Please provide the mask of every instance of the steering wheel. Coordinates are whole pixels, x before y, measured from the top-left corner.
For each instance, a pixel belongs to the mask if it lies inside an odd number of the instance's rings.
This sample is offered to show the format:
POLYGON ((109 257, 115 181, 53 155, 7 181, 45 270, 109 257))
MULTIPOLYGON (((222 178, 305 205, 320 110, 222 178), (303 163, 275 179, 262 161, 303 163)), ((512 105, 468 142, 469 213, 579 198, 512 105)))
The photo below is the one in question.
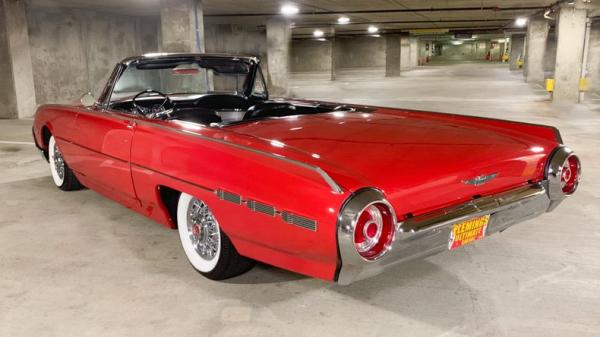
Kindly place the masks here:
POLYGON ((155 90, 148 89, 137 94, 132 98, 132 104, 135 109, 142 115, 146 117, 155 118, 161 117, 166 114, 167 118, 170 112, 170 111, 165 109, 164 107, 167 102, 170 106, 174 106, 169 96, 159 91, 155 90), (165 98, 160 104, 153 105, 152 108, 147 108, 137 104, 137 99, 144 95, 153 94, 151 93, 157 94, 165 98))

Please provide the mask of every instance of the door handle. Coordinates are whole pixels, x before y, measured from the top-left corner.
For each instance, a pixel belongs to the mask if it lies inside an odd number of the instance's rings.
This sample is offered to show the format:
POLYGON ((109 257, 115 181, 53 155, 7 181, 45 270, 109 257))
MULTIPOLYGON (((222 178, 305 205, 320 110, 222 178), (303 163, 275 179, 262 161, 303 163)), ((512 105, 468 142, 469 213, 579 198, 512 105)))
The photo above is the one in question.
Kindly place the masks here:
POLYGON ((127 127, 128 129, 132 129, 138 124, 134 121, 130 121, 132 120, 128 121, 127 122, 127 127))

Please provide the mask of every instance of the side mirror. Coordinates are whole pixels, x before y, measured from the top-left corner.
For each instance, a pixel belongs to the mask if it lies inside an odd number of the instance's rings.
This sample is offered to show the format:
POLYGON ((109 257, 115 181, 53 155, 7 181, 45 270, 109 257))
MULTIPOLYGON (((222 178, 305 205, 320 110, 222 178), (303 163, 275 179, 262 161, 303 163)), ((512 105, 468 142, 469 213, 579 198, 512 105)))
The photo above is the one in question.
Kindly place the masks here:
POLYGON ((80 101, 83 106, 87 108, 89 108, 95 105, 97 102, 93 95, 89 92, 86 93, 80 97, 80 101))

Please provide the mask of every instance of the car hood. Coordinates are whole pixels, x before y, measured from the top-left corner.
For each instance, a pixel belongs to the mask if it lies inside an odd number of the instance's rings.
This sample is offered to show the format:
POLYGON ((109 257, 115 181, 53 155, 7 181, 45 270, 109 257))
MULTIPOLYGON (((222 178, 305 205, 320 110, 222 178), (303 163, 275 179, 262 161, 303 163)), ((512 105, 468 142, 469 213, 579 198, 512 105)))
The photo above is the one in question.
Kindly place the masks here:
POLYGON ((272 152, 291 157, 298 157, 322 168, 344 188, 352 192, 365 187, 374 187, 382 190, 399 214, 417 214, 441 207, 462 202, 481 195, 487 195, 542 179, 547 156, 556 147, 556 142, 523 133, 495 127, 481 123, 433 118, 395 111, 395 113, 381 113, 339 112, 268 119, 225 127, 227 131, 263 140, 264 144, 272 146, 272 152), (476 177, 492 178, 484 184, 476 184, 476 177))

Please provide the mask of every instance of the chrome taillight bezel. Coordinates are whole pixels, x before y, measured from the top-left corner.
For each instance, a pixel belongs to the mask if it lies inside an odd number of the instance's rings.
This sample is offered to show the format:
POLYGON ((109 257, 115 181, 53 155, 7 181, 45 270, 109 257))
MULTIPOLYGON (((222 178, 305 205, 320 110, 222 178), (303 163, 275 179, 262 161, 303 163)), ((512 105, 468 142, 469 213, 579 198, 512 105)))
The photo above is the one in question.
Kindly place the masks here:
POLYGON ((348 263, 352 260, 357 263, 361 261, 372 262, 379 260, 391 249, 394 241, 397 229, 397 219, 393 208, 390 203, 386 200, 381 191, 373 188, 364 188, 352 194, 344 204, 338 216, 338 238, 340 254, 342 259, 342 263, 348 263), (390 241, 385 243, 385 247, 381 252, 374 256, 367 258, 361 255, 356 248, 354 241, 355 231, 359 217, 369 207, 376 204, 380 204, 385 206, 388 210, 390 214, 392 225, 392 231, 390 241))
POLYGON ((563 199, 573 194, 577 190, 581 177, 581 163, 579 157, 575 155, 573 151, 569 148, 564 146, 559 146, 554 152, 549 160, 546 168, 545 177, 548 183, 548 195, 551 200, 558 201, 563 199), (572 190, 567 193, 563 192, 563 187, 561 183, 562 175, 562 170, 565 163, 569 161, 570 158, 575 158, 577 162, 576 182, 572 190))

